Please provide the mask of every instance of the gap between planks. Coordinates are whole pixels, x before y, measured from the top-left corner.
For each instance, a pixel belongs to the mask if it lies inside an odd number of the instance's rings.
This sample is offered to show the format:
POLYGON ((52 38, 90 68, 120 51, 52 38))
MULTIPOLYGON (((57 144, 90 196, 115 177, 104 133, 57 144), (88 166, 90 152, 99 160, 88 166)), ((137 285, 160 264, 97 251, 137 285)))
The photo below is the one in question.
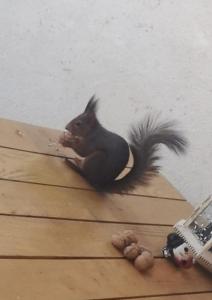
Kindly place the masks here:
POLYGON ((41 219, 53 220, 70 221, 76 221, 88 223, 96 223, 111 224, 130 225, 139 225, 154 226, 158 227, 159 226, 164 227, 168 227, 171 229, 173 225, 173 224, 150 223, 134 222, 115 221, 100 220, 96 219, 96 220, 69 218, 60 217, 44 216, 35 215, 13 214, 1 213, 0 211, 0 216, 24 218, 41 219))
POLYGON ((210 293, 206 291, 199 292, 183 293, 162 294, 160 295, 143 296, 139 296, 133 297, 135 296, 129 297, 107 298, 95 299, 97 298, 88 299, 91 300, 138 300, 142 299, 151 300, 211 300, 212 298, 212 293, 210 293))
POLYGON ((49 186, 35 185, 30 183, 16 182, 5 180, 0 180, 0 210, 1 214, 12 215, 59 218, 63 219, 84 220, 99 221, 115 223, 129 223, 165 225, 172 225, 180 219, 188 217, 192 211, 191 207, 184 201, 172 201, 162 198, 151 198, 140 196, 140 197, 116 195, 107 195, 107 197, 101 197, 94 191, 86 191, 49 186))
MULTIPOLYGON (((60 157, 45 156, 40 154, 5 148, 0 148, 1 162, 2 167, 1 172, 1 178, 5 179, 25 181, 26 182, 32 182, 56 186, 80 188, 78 189, 94 190, 84 179, 69 168, 60 157), (45 172, 42 172, 45 166, 45 172)), ((177 199, 181 201, 185 201, 173 187, 161 176, 157 176, 151 179, 150 185, 137 187, 134 191, 127 193, 122 193, 128 195, 147 195, 155 197, 164 197, 170 199, 177 199)))
MULTIPOLYGON (((97 192, 93 189, 91 188, 75 187, 73 186, 61 185, 46 183, 35 182, 31 181, 20 180, 16 179, 12 179, 2 178, 0 176, 0 181, 7 181, 21 183, 31 184, 45 186, 62 188, 67 189, 72 189, 82 191, 94 192, 100 196, 104 195, 97 192)), ((115 193, 110 193, 110 195, 119 195, 126 196, 141 197, 145 197, 155 199, 162 199, 178 201, 185 202, 185 199, 173 198, 168 197, 164 196, 153 196, 144 194, 128 193, 119 193, 121 194, 115 193)))
MULTIPOLYGON (((126 258, 125 257, 121 257, 101 256, 95 257, 89 256, 91 257, 75 256, 33 256, 15 255, 0 255, 0 260, 41 260, 49 260, 47 261, 56 260, 62 260, 60 261, 67 260, 108 260, 126 260, 126 258)), ((160 256, 154 256, 154 259, 166 259, 160 256)))
POLYGON ((127 261, 122 259, 104 260, 99 259, 89 260, 26 260, 13 259, 11 260, 1 260, 1 265, 0 274, 3 280, 0 281, 1 298, 5 300, 16 299, 18 294, 22 300, 30 299, 39 292, 39 300, 47 300, 70 299, 76 300, 89 299, 112 299, 149 296, 162 295, 208 292, 212 291, 211 284, 211 280, 206 272, 198 267, 185 270, 177 270, 173 264, 169 263, 163 259, 157 259, 153 268, 142 274, 141 274, 127 261))
MULTIPOLYGON (((0 118, 0 127, 1 143, 2 147, 6 147, 9 149, 16 149, 20 150, 39 154, 40 153, 62 158, 63 157, 72 157, 76 155, 71 149, 65 148, 58 144, 59 137, 63 131, 61 130, 43 127, 25 123, 23 122, 0 118)), ((184 200, 181 194, 175 191, 176 198, 173 196, 168 198, 184 200)), ((132 158, 129 165, 128 163, 128 167, 131 167, 132 158)), ((172 186, 173 193, 174 195, 174 189, 172 186)))
MULTIPOLYGON (((48 153, 29 150, 19 149, 21 148, 9 147, 0 145, 0 148, 14 150, 25 152, 27 153, 38 154, 55 157, 63 159, 68 158, 72 159, 76 156, 72 155, 70 156, 63 154, 65 155, 59 155, 48 153)), ((59 185, 52 185, 52 186, 68 188, 72 188, 86 190, 94 190, 91 188, 86 188, 80 187, 82 188, 74 187, 59 185)), ((163 197, 170 200, 185 201, 185 200, 183 197, 181 198, 167 197, 163 197)), ((146 196, 142 194, 131 193, 129 192, 127 193, 121 193, 124 195, 141 196, 146 196)), ((158 196, 156 196, 146 195, 147 196, 145 197, 158 198, 162 198, 158 196)), ((49 185, 51 184, 36 183, 35 181, 34 184, 38 184, 49 185)), ((126 169, 130 169, 132 167, 126 166, 126 169)), ((159 176, 162 176, 160 173, 159 176)), ((0 179, 1 181, 1 177, 0 179)), ((22 182, 24 182, 23 180, 22 182)), ((18 183, 18 180, 17 181, 18 183)))
POLYGON ((125 230, 134 230, 140 244, 152 250, 154 256, 158 257, 162 256, 161 250, 164 246, 167 235, 170 231, 170 227, 155 226, 147 225, 134 225, 112 224, 107 223, 100 226, 98 222, 89 223, 78 221, 68 221, 58 220, 40 219, 0 216, 0 245, 1 243, 0 254, 1 257, 14 257, 18 256, 27 257, 72 257, 82 257, 86 258, 93 257, 122 257, 122 254, 113 247, 111 243, 111 236, 115 233, 125 230))

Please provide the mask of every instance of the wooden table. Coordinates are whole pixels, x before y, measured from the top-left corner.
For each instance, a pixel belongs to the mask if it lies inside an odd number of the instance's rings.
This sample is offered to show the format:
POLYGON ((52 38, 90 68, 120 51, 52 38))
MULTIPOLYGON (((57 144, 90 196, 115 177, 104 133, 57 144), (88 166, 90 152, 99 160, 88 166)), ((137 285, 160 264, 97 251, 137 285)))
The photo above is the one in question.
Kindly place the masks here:
POLYGON ((1 119, 0 124, 0 275, 0 300, 46 300, 111 299, 184 300, 200 300, 212 299, 212 283, 210 274, 197 266, 188 270, 176 269, 173 264, 161 257, 161 248, 164 246, 167 234, 171 231, 171 226, 180 219, 188 216, 192 211, 190 206, 174 188, 162 177, 155 178, 149 187, 139 187, 131 194, 122 196, 114 194, 104 198, 96 194, 87 183, 64 164, 64 156, 70 156, 74 154, 57 146, 59 131, 1 119), (140 274, 111 244, 111 234, 126 229, 133 229, 139 236, 143 244, 151 249, 156 257, 154 268, 144 274, 140 274))

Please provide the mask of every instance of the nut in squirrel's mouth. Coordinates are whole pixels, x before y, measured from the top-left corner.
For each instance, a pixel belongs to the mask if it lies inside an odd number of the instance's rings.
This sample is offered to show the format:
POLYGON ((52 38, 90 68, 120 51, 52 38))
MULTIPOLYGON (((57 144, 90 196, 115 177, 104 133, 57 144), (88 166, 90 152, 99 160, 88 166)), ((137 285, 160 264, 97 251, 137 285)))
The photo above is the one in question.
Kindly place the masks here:
POLYGON ((66 129, 65 129, 63 133, 65 137, 73 138, 72 137, 74 136, 71 131, 70 131, 66 129))
POLYGON ((73 134, 70 130, 66 129, 64 131, 64 136, 68 138, 77 138, 78 136, 73 134))
POLYGON ((66 129, 65 128, 64 133, 67 133, 72 134, 70 130, 66 129))

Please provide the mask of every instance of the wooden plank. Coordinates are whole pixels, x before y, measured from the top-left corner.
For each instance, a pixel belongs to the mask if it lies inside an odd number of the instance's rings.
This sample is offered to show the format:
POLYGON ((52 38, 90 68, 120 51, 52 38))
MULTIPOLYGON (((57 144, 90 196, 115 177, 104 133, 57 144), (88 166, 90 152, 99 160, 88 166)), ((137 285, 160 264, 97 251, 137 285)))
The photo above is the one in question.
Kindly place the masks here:
MULTIPOLYGON (((212 293, 197 293, 199 294, 194 294, 176 295, 163 296, 149 297, 145 297, 146 300, 211 300, 212 298, 212 293)), ((130 298, 130 300, 142 300, 145 298, 130 298)), ((119 300, 129 300, 129 298, 122 298, 119 300)))
POLYGON ((58 142, 59 137, 62 131, 49 128, 42 127, 11 120, 4 119, 0 119, 0 146, 12 148, 22 150, 53 155, 58 156, 67 156, 71 157, 75 154, 71 149, 67 149, 59 145, 58 142))
MULTIPOLYGON (((34 182, 44 184, 55 185, 88 189, 92 189, 87 182, 67 166, 62 158, 49 156, 27 152, 11 149, 0 148, 0 178, 30 182, 34 182), (43 170, 45 165, 45 171, 43 170)), ((175 198, 179 199, 181 197, 175 189, 165 180, 161 177, 156 177, 149 186, 145 187, 141 186, 134 190, 132 194, 146 195, 148 196, 170 198, 175 198)))
POLYGON ((10 260, 1 260, 0 275, 2 279, 0 282, 1 298, 5 300, 17 299, 26 300, 32 299, 47 300, 55 300, 102 299, 121 297, 133 297, 157 295, 164 295, 172 293, 184 293, 206 291, 211 291, 211 279, 206 272, 198 268, 194 268, 187 270, 177 270, 172 264, 168 264, 164 259, 157 259, 154 268, 141 275, 130 263, 125 260, 115 259, 109 260, 105 259, 83 260, 18 260, 14 259, 10 260))
POLYGON ((26 256, 59 257, 123 257, 123 255, 112 246, 111 241, 112 234, 129 229, 133 230, 138 237, 140 242, 151 250, 155 256, 161 256, 161 250, 165 243, 167 235, 171 229, 170 227, 141 225, 129 225, 105 223, 72 221, 32 218, 18 217, 0 216, 0 257, 5 256, 26 256))
POLYGON ((0 180, 0 214, 7 214, 37 216, 87 220, 96 220, 108 222, 142 223, 145 224, 160 224, 173 225, 182 218, 188 217, 192 211, 191 207, 187 202, 175 200, 171 201, 168 199, 126 195, 126 196, 116 194, 104 196, 99 195, 93 191, 87 191, 68 188, 62 188, 58 187, 37 185, 28 183, 24 183, 0 180))
MULTIPOLYGON (((75 153, 70 149, 65 148, 61 147, 58 143, 58 139, 62 132, 62 131, 49 128, 42 127, 11 120, 0 119, 0 146, 12 148, 21 150, 47 154, 58 156, 74 157, 75 153)), ((172 198, 174 192, 174 198, 178 199, 183 199, 183 196, 178 192, 161 176, 163 178, 157 178, 155 182, 159 181, 155 188, 158 193, 158 188, 160 191, 161 184, 165 185, 165 189, 172 193, 172 198)), ((147 190, 148 193, 148 187, 143 187, 143 190, 147 190)), ((129 167, 131 164, 130 160, 129 167)))

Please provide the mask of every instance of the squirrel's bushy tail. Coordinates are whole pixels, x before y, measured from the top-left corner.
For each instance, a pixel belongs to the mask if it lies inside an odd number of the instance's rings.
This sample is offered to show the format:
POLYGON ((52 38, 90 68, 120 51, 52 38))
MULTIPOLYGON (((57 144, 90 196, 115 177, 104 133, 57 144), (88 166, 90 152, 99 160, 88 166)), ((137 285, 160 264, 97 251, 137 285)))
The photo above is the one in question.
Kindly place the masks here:
POLYGON ((160 157, 157 154, 159 144, 164 144, 171 150, 178 154, 184 153, 186 149, 187 142, 180 132, 174 129, 175 125, 175 122, 168 122, 161 124, 156 124, 155 120, 151 117, 147 117, 144 122, 137 126, 132 128, 130 132, 130 141, 129 145, 134 158, 134 162, 132 167, 129 173, 124 177, 120 179, 113 181, 110 185, 103 188, 107 192, 113 192, 120 193, 132 190, 138 184, 142 185, 147 184, 149 180, 152 176, 157 174, 159 170, 157 163, 160 157))

